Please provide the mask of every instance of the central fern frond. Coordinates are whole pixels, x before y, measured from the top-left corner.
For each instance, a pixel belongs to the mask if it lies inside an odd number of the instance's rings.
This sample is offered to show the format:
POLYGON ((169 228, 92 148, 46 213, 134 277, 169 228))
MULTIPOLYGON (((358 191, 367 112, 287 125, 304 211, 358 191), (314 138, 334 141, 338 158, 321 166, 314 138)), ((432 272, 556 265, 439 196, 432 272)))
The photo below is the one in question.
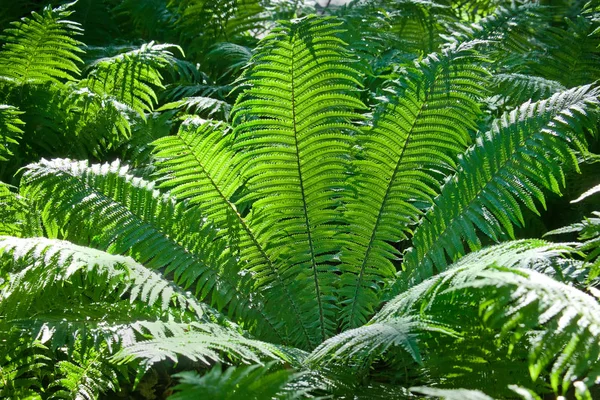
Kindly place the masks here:
POLYGON ((319 343, 335 331, 336 298, 334 292, 339 247, 338 231, 339 215, 336 210, 341 204, 340 191, 344 188, 349 155, 352 145, 352 136, 359 133, 353 122, 362 118, 354 110, 365 108, 357 97, 357 73, 348 63, 342 41, 335 36, 340 30, 340 23, 334 20, 322 20, 307 18, 276 30, 264 41, 245 76, 247 84, 251 86, 239 99, 232 113, 233 117, 235 141, 234 148, 240 151, 242 162, 252 205, 251 223, 268 250, 275 255, 279 274, 294 286, 304 313, 311 313, 312 343, 319 343))

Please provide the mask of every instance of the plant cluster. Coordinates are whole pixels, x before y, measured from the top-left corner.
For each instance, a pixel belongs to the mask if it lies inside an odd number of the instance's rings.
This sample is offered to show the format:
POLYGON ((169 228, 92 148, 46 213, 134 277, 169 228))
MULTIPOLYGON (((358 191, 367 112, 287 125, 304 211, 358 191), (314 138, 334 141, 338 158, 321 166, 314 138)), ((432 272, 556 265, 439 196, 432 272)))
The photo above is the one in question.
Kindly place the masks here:
POLYGON ((486 0, 353 0, 345 4, 292 0, 81 0, 73 2, 23 1, 0 10, 0 398, 33 399, 147 398, 196 399, 350 398, 539 399, 560 396, 587 400, 599 396, 600 362, 600 213, 594 201, 600 106, 600 1, 555 2, 486 0))

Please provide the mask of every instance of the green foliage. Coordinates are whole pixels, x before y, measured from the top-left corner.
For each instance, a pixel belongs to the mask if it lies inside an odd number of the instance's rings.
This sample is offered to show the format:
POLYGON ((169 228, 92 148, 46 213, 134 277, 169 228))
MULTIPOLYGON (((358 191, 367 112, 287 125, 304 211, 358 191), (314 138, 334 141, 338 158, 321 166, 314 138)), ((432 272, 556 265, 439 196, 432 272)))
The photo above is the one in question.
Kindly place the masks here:
MULTIPOLYGON (((420 395, 448 398, 545 398, 551 394, 587 400, 598 396, 597 377, 600 358, 597 296, 599 215, 551 233, 578 233, 577 242, 557 244, 533 238, 559 224, 547 215, 563 209, 559 197, 583 161, 595 161, 598 128, 597 3, 503 1, 354 1, 344 4, 270 0, 156 0, 148 1, 82 0, 52 9, 43 2, 0 10, 0 24, 20 18, 0 39, 0 178, 14 186, 0 183, 0 235, 0 268, 0 396, 10 398, 187 397, 236 398, 413 398, 420 395)), ((589 202, 565 217, 576 221, 591 211, 589 202)))
POLYGON ((177 392, 168 398, 172 400, 196 399, 202 397, 217 399, 253 399, 257 400, 264 399, 280 398, 291 399, 300 398, 302 391, 283 394, 286 384, 294 377, 289 370, 274 368, 273 362, 263 366, 255 365, 240 367, 231 367, 223 370, 219 363, 201 376, 194 372, 184 372, 174 375, 181 382, 173 389, 177 392))
POLYGON ((2 39, 5 43, 0 54, 0 76, 14 82, 18 85, 28 83, 59 82, 59 80, 75 80, 80 71, 77 65, 83 61, 76 55, 83 52, 80 48, 81 43, 73 37, 81 33, 80 25, 66 19, 71 13, 68 4, 55 9, 46 6, 41 14, 33 12, 31 18, 24 18, 21 22, 13 22, 13 27, 5 30, 2 39))
POLYGON ((514 237, 513 225, 522 226, 524 222, 519 202, 537 214, 536 200, 545 206, 542 188, 558 193, 564 184, 563 165, 578 166, 573 153, 569 151, 569 145, 582 152, 585 148, 585 126, 590 126, 596 116, 598 101, 598 90, 587 85, 556 94, 548 99, 535 103, 526 102, 521 107, 503 115, 492 126, 491 130, 478 137, 476 143, 459 162, 459 170, 444 186, 434 205, 427 213, 424 221, 414 233, 412 250, 406 254, 405 267, 413 279, 418 282, 432 275, 435 269, 443 271, 449 260, 455 260, 466 252, 465 245, 472 250, 480 249, 481 241, 476 234, 476 228, 496 242, 503 237, 514 237))
POLYGON ((18 126, 25 124, 18 118, 21 113, 16 107, 5 105, 0 105, 0 140, 1 138, 0 147, 0 161, 7 161, 7 157, 14 155, 10 150, 13 145, 18 144, 18 140, 23 132, 18 126))

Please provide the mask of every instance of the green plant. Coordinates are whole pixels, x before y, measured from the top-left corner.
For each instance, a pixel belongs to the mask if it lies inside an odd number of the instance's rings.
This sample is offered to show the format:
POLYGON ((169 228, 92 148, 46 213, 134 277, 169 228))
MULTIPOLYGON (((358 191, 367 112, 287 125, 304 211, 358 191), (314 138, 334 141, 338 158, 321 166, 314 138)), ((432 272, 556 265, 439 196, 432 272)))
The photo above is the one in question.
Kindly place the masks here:
MULTIPOLYGON (((74 83, 80 92, 125 106, 139 128, 159 124, 151 156, 135 145, 130 151, 144 156, 127 160, 148 169, 142 177, 122 161, 94 163, 67 158, 43 159, 24 167, 18 195, 0 185, 0 204, 6 204, 9 217, 1 223, 0 254, 0 330, 7 339, 0 344, 3 353, 22 348, 2 362, 0 372, 19 385, 0 380, 3 396, 90 397, 138 383, 144 373, 158 366, 196 370, 178 373, 173 398, 254 396, 258 398, 331 395, 343 398, 409 398, 413 393, 449 398, 525 397, 550 394, 592 398, 600 359, 598 301, 584 291, 596 281, 596 234, 582 236, 583 245, 518 239, 528 213, 540 215, 549 193, 559 195, 569 174, 589 152, 587 140, 595 140, 600 90, 579 74, 570 81, 558 78, 553 69, 540 68, 543 58, 526 59, 555 43, 555 36, 544 38, 542 33, 558 29, 539 5, 513 3, 480 13, 486 16, 470 26, 460 18, 479 19, 478 11, 408 0, 387 6, 390 13, 423 16, 418 25, 399 29, 430 33, 426 45, 406 37, 413 46, 388 58, 384 45, 395 42, 384 34, 373 51, 348 45, 361 25, 351 14, 376 4, 354 4, 335 11, 341 18, 309 16, 278 24, 261 41, 236 84, 237 101, 231 106, 189 75, 189 87, 198 86, 199 98, 174 83, 173 101, 154 111, 162 81, 161 68, 175 64, 181 73, 190 66, 173 58, 171 45, 150 44, 90 63, 86 77, 74 83), (206 121, 190 112, 222 113, 222 121, 206 121), (198 372, 217 363, 254 365, 211 369, 200 376, 198 372), (538 32, 532 28, 538 15, 543 23, 538 32), (444 16, 443 23, 432 22, 437 12, 444 16), (177 133, 167 135, 172 123, 177 133)), ((156 8, 196 23, 205 3, 188 1, 156 8)), ((219 38, 237 26, 236 16, 219 23, 219 38)), ((584 32, 592 31, 591 17, 584 17, 584 32)), ((595 69, 584 64, 581 70, 593 75, 595 69)), ((18 132, 13 108, 12 133, 18 132)), ((92 119, 101 111, 90 109, 92 119)))

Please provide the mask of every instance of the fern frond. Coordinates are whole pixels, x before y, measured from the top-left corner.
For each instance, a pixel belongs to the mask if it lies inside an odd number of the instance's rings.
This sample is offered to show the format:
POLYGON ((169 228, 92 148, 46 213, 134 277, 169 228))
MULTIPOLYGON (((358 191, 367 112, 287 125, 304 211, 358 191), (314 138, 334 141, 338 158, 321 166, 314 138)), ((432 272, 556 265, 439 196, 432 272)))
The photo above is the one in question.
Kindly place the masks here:
POLYGON ((10 186, 0 181, 0 235, 25 236, 35 236, 41 234, 41 230, 38 212, 32 205, 30 200, 12 191, 10 186))
POLYGON ((593 22, 582 16, 566 20, 567 24, 566 28, 554 27, 547 29, 542 37, 542 48, 528 55, 524 70, 529 73, 558 81, 568 87, 594 82, 600 78, 600 48, 598 48, 598 38, 591 35, 594 28, 593 22))
POLYGON ((158 338, 153 340, 141 341, 125 347, 113 357, 115 361, 126 363, 135 360, 139 360, 147 366, 166 360, 177 362, 179 355, 208 366, 217 362, 223 362, 229 359, 244 363, 256 363, 260 364, 262 359, 271 359, 279 361, 288 361, 288 354, 270 343, 247 338, 236 332, 214 324, 196 324, 194 330, 189 332, 182 331, 172 336, 158 338))
POLYGON ((355 327, 364 324, 379 301, 377 288, 394 275, 396 270, 391 260, 398 259, 398 252, 392 244, 405 238, 421 213, 414 202, 431 203, 440 177, 435 175, 454 167, 456 155, 464 150, 470 141, 469 130, 476 129, 475 120, 480 112, 476 101, 484 95, 482 84, 487 73, 475 62, 477 57, 469 44, 455 49, 431 55, 422 61, 390 90, 392 99, 381 106, 374 115, 372 125, 358 137, 361 148, 354 164, 357 193, 349 203, 345 214, 349 224, 350 237, 342 257, 344 274, 340 291, 343 306, 340 317, 343 326, 355 327))
POLYGON ((217 42, 225 41, 230 42, 237 38, 251 34, 257 34, 265 31, 266 16, 264 12, 263 2, 259 0, 168 0, 168 6, 176 16, 174 24, 183 39, 189 42, 188 46, 194 54, 203 55, 209 47, 217 42), (196 32, 198 26, 203 26, 202 35, 190 35, 190 32, 196 32))
POLYGON ((208 97, 195 96, 197 97, 186 97, 177 101, 168 103, 160 107, 157 111, 163 111, 177 109, 185 110, 186 113, 191 114, 195 114, 202 117, 219 119, 225 121, 229 121, 229 118, 232 106, 228 103, 222 100, 208 97))
POLYGON ((252 85, 239 98, 232 113, 235 139, 234 148, 240 152, 250 198, 254 201, 251 222, 262 243, 268 244, 279 257, 276 267, 283 279, 295 285, 304 312, 310 313, 313 342, 318 343, 332 335, 335 329, 336 298, 333 294, 336 277, 334 264, 338 258, 339 245, 334 224, 339 217, 335 209, 340 206, 340 191, 345 185, 347 158, 351 148, 352 135, 358 133, 354 123, 363 117, 355 112, 365 107, 357 97, 358 76, 355 69, 349 64, 341 40, 336 37, 341 23, 333 19, 321 19, 306 17, 276 29, 263 41, 245 75, 247 85, 252 85))
POLYGON ((265 314, 260 294, 252 291, 251 276, 239 277, 237 265, 222 243, 213 242, 217 233, 198 211, 175 203, 173 198, 160 194, 151 183, 128 174, 128 169, 118 163, 88 166, 87 162, 75 162, 59 159, 30 165, 24 175, 24 189, 34 198, 45 205, 44 210, 45 219, 61 226, 67 237, 82 238, 89 237, 95 246, 113 253, 130 255, 138 262, 150 268, 160 270, 167 276, 173 276, 173 281, 185 289, 191 288, 200 299, 210 298, 211 303, 220 309, 244 319, 252 327, 256 318, 262 319, 261 327, 269 334, 277 334, 278 330, 271 316, 265 314))
POLYGON ((599 304, 594 298, 573 287, 554 280, 547 276, 529 268, 522 262, 520 254, 530 254, 524 258, 537 263, 536 258, 542 260, 564 253, 566 249, 560 245, 541 245, 535 242, 510 242, 467 256, 445 271, 415 286, 388 303, 372 322, 379 322, 420 311, 425 317, 447 322, 452 327, 452 318, 456 319, 456 314, 450 309, 477 310, 483 323, 511 340, 513 345, 526 338, 529 357, 529 371, 533 382, 544 372, 549 375, 551 386, 555 393, 560 392, 564 395, 574 381, 582 381, 587 387, 591 386, 596 378, 600 357, 600 347, 597 340, 600 335, 599 304))
POLYGON ((46 353, 47 348, 38 341, 20 342, 4 332, 3 332, 3 342, 0 346, 0 397, 10 399, 42 399, 36 395, 42 387, 41 386, 42 371, 49 365, 51 360, 46 353))
POLYGON ((316 367, 326 366, 330 364, 338 364, 349 365, 355 368, 364 368, 369 366, 375 359, 383 354, 390 348, 398 347, 407 353, 416 363, 422 363, 421 355, 417 343, 418 333, 425 331, 436 331, 448 334, 453 334, 452 330, 437 326, 430 321, 416 319, 409 316, 388 319, 384 321, 365 325, 361 327, 345 331, 327 340, 313 351, 305 360, 306 365, 316 367))
POLYGON ((463 270, 465 266, 478 264, 482 266, 497 264, 509 268, 536 269, 540 271, 547 270, 549 266, 555 265, 557 259, 576 251, 575 247, 564 244, 558 244, 536 239, 511 241, 482 249, 464 256, 447 270, 403 292, 390 301, 373 317, 372 322, 384 321, 389 318, 393 318, 408 315, 417 310, 417 305, 430 295, 433 299, 438 293, 437 286, 445 284, 449 280, 455 279, 456 274, 463 270))
POLYGON ((175 392, 169 399, 174 400, 191 400, 201 398, 217 398, 225 400, 245 399, 267 399, 278 398, 293 399, 300 398, 303 393, 299 390, 294 392, 286 391, 286 385, 296 376, 288 370, 275 368, 275 363, 271 362, 264 365, 253 365, 223 369, 220 364, 213 367, 202 376, 195 372, 189 371, 176 374, 173 376, 179 379, 179 384, 173 388, 175 392))
POLYGON ((100 351, 91 350, 87 352, 81 351, 73 353, 70 360, 59 361, 55 366, 57 370, 59 378, 54 381, 49 388, 60 388, 52 394, 52 398, 61 399, 71 399, 94 400, 98 398, 100 394, 110 391, 116 392, 119 388, 118 375, 112 366, 105 361, 107 355, 100 351))
POLYGON ((20 127, 25 123, 18 118, 23 113, 16 108, 16 107, 8 105, 0 104, 0 162, 9 160, 6 158, 12 156, 11 147, 18 144, 18 140, 24 132, 20 127))
POLYGON ((78 24, 67 19, 71 12, 68 8, 73 4, 66 5, 53 9, 49 6, 45 7, 41 14, 32 11, 31 18, 24 18, 20 21, 12 23, 12 28, 6 29, 3 33, 2 38, 5 43, 0 52, 0 75, 13 81, 18 85, 26 83, 59 82, 63 80, 75 80, 80 71, 77 65, 82 62, 78 55, 84 51, 79 47, 83 44, 73 37, 81 34, 82 30, 78 24))
POLYGON ((316 345, 310 334, 309 322, 303 316, 298 302, 290 288, 275 266, 273 256, 267 253, 267 244, 259 241, 256 232, 241 215, 233 201, 233 196, 243 187, 239 175, 241 164, 231 149, 231 137, 226 130, 226 126, 193 118, 185 121, 181 126, 177 135, 163 138, 155 142, 158 173, 163 176, 163 186, 170 189, 170 193, 180 200, 187 200, 196 207, 232 240, 231 247, 241 256, 243 269, 255 272, 256 284, 262 287, 268 287, 265 297, 274 312, 281 317, 295 342, 311 347, 316 345))
POLYGON ((598 89, 587 85, 555 94, 551 98, 534 103, 528 102, 497 120, 490 131, 478 136, 476 143, 459 162, 459 170, 444 186, 434 205, 425 215, 413 238, 413 247, 405 255, 404 268, 409 280, 416 283, 446 268, 448 260, 452 261, 466 253, 465 246, 473 251, 481 248, 481 241, 476 233, 480 231, 494 241, 514 236, 513 225, 522 226, 524 222, 520 202, 537 214, 536 200, 545 206, 543 188, 558 194, 564 183, 563 165, 577 166, 574 150, 584 151, 586 129, 592 129, 595 125, 598 102, 598 89))
POLYGON ((495 60, 498 67, 507 63, 506 55, 525 54, 537 48, 539 39, 545 32, 551 16, 549 9, 536 2, 512 2, 508 4, 500 4, 493 13, 476 22, 468 23, 459 23, 449 24, 450 35, 443 35, 449 45, 475 40, 483 40, 488 41, 488 47, 485 54, 491 57, 495 60))
POLYGON ((19 238, 0 236, 0 248, 3 258, 12 258, 11 274, 2 290, 2 303, 3 315, 7 318, 15 318, 25 314, 27 309, 38 295, 49 296, 50 286, 64 284, 72 279, 75 274, 80 273, 93 285, 102 286, 108 293, 115 292, 121 297, 127 297, 130 304, 139 301, 151 306, 159 306, 159 310, 178 309, 184 312, 189 310, 198 321, 213 322, 223 319, 219 313, 202 303, 190 294, 167 280, 157 272, 152 271, 137 263, 132 258, 117 255, 113 255, 97 250, 54 239, 36 238, 19 238), (37 282, 32 287, 28 282, 37 282))
POLYGON ((157 44, 150 42, 137 49, 111 57, 107 57, 97 60, 90 65, 91 70, 87 78, 81 82, 81 86, 88 87, 92 92, 113 97, 119 101, 130 106, 143 117, 145 112, 151 111, 157 100, 155 88, 163 88, 162 77, 159 70, 175 63, 176 60, 171 50, 175 49, 183 54, 183 50, 179 46, 171 44, 157 44))
POLYGON ((567 89, 559 82, 531 75, 512 73, 514 74, 494 74, 491 79, 491 87, 493 98, 497 98, 502 101, 503 106, 515 107, 529 100, 535 102, 547 98, 556 93, 567 89))

